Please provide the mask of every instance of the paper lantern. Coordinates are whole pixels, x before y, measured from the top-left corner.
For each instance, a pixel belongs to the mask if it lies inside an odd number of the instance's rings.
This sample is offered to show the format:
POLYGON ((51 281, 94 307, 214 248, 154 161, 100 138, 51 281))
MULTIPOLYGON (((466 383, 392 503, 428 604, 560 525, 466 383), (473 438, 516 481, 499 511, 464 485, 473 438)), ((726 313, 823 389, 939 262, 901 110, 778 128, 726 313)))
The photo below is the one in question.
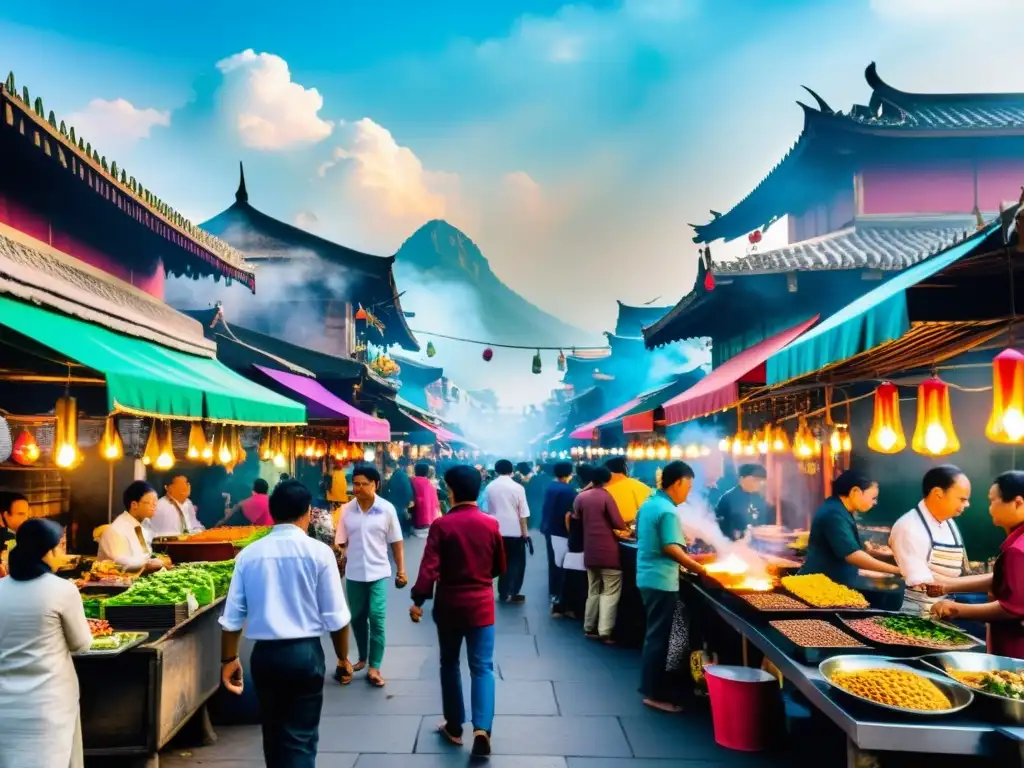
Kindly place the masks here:
POLYGON ((789 452, 791 448, 787 432, 781 425, 776 425, 772 431, 771 444, 770 448, 772 453, 779 454, 789 452))
POLYGON ((720 439, 718 447, 721 452, 726 453, 730 453, 732 448, 732 438, 728 437, 723 437, 725 438, 720 439))
POLYGON ((800 416, 799 425, 796 433, 794 437, 792 449, 794 457, 802 461, 808 461, 813 459, 820 454, 820 444, 807 422, 806 417, 800 416))
POLYGON ((951 454, 959 450, 960 444, 953 426, 948 385, 936 376, 919 385, 917 393, 917 420, 912 441, 912 449, 916 452, 930 456, 943 456, 951 454))
POLYGON ((772 430, 771 426, 766 424, 764 427, 757 432, 756 445, 757 452, 762 455, 766 455, 770 452, 772 443, 772 430))
POLYGON ((157 424, 154 420, 150 426, 149 432, 141 461, 146 466, 154 465, 160 455, 160 442, 157 424))
POLYGON ((100 443, 100 453, 101 457, 107 460, 114 461, 123 457, 123 442, 117 427, 115 417, 112 415, 107 418, 105 423, 104 430, 100 443))
POLYGON ((360 321, 366 321, 368 318, 368 314, 364 308, 360 306, 354 315, 354 319, 360 321))
POLYGON ((222 424, 218 429, 214 445, 214 455, 217 462, 226 467, 233 467, 234 463, 232 428, 222 424))
POLYGON ((831 452, 834 456, 851 453, 852 448, 852 441, 846 424, 835 424, 830 434, 829 441, 829 445, 831 452))
POLYGON ((683 448, 677 445, 673 445, 670 450, 669 459, 675 460, 683 458, 684 452, 683 448))
POLYGON ((426 353, 428 358, 433 358, 436 354, 436 349, 433 342, 428 342, 426 349, 426 353))
POLYGON ((27 430, 22 430, 17 436, 14 441, 11 456, 14 462, 22 466, 32 466, 39 458, 40 454, 40 450, 33 434, 27 430))
POLYGON ((876 388, 874 395, 874 411, 872 428, 868 440, 868 447, 877 452, 885 454, 895 454, 905 449, 906 445, 906 440, 902 425, 900 412, 898 387, 890 382, 884 382, 876 388))
POLYGON ((260 461, 268 461, 272 459, 271 438, 272 430, 268 429, 262 432, 261 440, 258 449, 258 453, 260 461))
POLYGON ((209 461, 212 457, 212 450, 208 444, 203 426, 200 422, 193 422, 190 427, 188 445, 186 456, 189 460, 196 461, 204 460, 209 461))
POLYGON ((541 357, 539 349, 534 356, 532 362, 532 374, 540 374, 542 371, 542 362, 541 357))
POLYGON ((563 352, 560 350, 556 363, 558 372, 566 372, 566 358, 563 352))
POLYGON ((155 468, 162 471, 168 471, 175 465, 175 459, 173 450, 172 429, 171 422, 165 422, 159 426, 160 438, 160 446, 159 453, 154 463, 155 468))
POLYGON ((75 398, 69 397, 58 398, 55 408, 55 436, 53 450, 54 463, 60 468, 67 469, 75 465, 79 459, 79 453, 77 445, 77 404, 75 398))
POLYGON ((662 461, 668 458, 669 454, 669 447, 665 444, 659 444, 655 450, 655 454, 657 459, 662 461))
POLYGON ((643 451, 643 457, 649 460, 652 460, 656 458, 656 448, 652 445, 648 445, 643 451))
POLYGON ((992 410, 985 432, 987 437, 994 442, 1008 444, 1019 444, 1024 441, 1024 355, 1012 349, 1006 349, 993 359, 993 395, 992 410))
POLYGON ((707 271, 704 278, 703 282, 703 286, 706 292, 710 292, 714 290, 716 286, 714 275, 711 271, 707 271))

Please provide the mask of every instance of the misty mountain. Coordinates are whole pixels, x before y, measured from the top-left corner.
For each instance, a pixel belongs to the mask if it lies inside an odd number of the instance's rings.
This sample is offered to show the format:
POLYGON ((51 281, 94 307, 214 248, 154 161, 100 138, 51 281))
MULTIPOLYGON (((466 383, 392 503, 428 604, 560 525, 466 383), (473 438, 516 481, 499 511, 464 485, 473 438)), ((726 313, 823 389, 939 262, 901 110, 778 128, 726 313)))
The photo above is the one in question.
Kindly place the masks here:
POLYGON ((397 285, 407 295, 402 299, 403 307, 417 315, 408 322, 413 329, 427 330, 504 343, 549 346, 565 346, 567 353, 572 344, 585 345, 597 341, 594 337, 540 309, 504 284, 493 272, 485 256, 467 235, 443 220, 433 220, 424 225, 405 241, 397 253, 394 267, 397 285))

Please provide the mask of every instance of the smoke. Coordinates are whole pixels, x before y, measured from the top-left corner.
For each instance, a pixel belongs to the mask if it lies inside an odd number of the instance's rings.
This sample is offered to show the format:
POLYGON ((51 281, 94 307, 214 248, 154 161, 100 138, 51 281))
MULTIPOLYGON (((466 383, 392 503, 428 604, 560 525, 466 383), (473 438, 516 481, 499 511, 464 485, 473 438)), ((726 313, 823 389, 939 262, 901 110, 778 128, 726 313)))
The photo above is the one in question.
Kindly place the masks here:
POLYGON ((710 372, 711 360, 710 350, 707 346, 687 341, 682 341, 675 344, 649 351, 647 357, 649 364, 647 368, 647 381, 654 386, 680 375, 702 368, 705 373, 710 372))

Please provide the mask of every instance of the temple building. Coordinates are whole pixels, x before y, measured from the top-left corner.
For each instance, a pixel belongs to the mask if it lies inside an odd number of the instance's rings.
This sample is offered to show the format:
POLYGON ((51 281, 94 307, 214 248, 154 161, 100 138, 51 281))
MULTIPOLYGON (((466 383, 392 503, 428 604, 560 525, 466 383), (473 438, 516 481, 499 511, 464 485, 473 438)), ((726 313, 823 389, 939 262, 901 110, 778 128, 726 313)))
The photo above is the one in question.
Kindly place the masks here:
POLYGON ((701 244, 698 277, 693 290, 663 317, 643 330, 647 347, 654 348, 684 338, 712 337, 713 365, 717 366, 745 349, 817 315, 828 316, 877 284, 949 247, 997 215, 1004 202, 1017 200, 1024 171, 1024 94, 922 94, 900 91, 883 81, 872 62, 864 74, 871 91, 867 105, 855 105, 846 113, 834 110, 822 97, 808 89, 815 106, 800 103, 805 126, 791 149, 755 189, 723 215, 712 210, 711 222, 694 226, 696 243, 701 244), (748 255, 731 262, 714 261, 712 242, 748 237, 748 255), (759 252, 761 232, 784 217, 787 221, 790 246, 759 252))
POLYGON ((203 228, 239 249, 259 268, 262 282, 275 289, 257 298, 254 304, 243 306, 245 324, 254 330, 341 357, 350 357, 360 352, 367 342, 383 347, 396 346, 418 352, 419 346, 407 323, 394 277, 394 256, 381 257, 363 253, 343 246, 271 217, 250 204, 242 164, 234 204, 202 224, 203 228))

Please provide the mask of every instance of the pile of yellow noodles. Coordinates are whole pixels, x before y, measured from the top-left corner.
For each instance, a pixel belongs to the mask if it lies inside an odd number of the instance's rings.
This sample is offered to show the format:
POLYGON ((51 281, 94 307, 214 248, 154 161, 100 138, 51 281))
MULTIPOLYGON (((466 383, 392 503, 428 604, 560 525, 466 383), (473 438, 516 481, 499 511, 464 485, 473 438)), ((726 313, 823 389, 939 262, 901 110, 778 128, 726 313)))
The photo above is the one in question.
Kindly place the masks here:
POLYGON ((830 679, 833 684, 849 692, 875 702, 891 706, 922 711, 938 711, 950 709, 951 703, 944 693, 931 680, 909 671, 889 669, 871 669, 854 671, 838 671, 833 673, 830 679))
POLYGON ((783 587, 797 597, 815 607, 824 608, 846 607, 867 608, 869 604, 862 594, 843 585, 836 583, 823 574, 809 574, 783 577, 781 581, 783 587))

